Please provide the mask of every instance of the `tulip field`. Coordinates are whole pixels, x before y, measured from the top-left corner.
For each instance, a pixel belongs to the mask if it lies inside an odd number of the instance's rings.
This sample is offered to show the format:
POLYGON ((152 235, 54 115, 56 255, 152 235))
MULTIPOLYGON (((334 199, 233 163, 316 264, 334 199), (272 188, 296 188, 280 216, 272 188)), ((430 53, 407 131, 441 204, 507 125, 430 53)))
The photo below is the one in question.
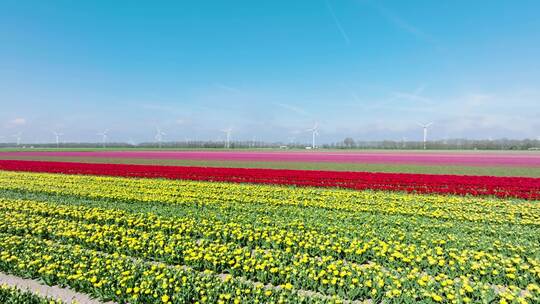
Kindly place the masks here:
MULTIPOLYGON (((85 294, 101 302, 128 303, 540 303, 540 178, 345 172, 191 167, 0 160, 0 272, 85 294)), ((0 299, 7 303, 62 303, 57 300, 0 283, 0 299)))

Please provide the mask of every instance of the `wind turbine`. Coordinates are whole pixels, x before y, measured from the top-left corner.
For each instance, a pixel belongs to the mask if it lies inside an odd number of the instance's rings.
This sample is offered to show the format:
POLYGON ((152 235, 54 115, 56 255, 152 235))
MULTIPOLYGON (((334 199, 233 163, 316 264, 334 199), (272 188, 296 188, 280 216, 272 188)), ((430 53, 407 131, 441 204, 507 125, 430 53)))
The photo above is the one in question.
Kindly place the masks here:
POLYGON ((225 148, 229 149, 230 147, 230 141, 232 130, 233 129, 229 127, 229 128, 222 130, 226 135, 226 139, 225 148))
POLYGON ((316 122, 313 128, 307 129, 308 132, 312 132, 312 149, 314 149, 316 148, 315 141, 315 137, 319 135, 318 129, 318 125, 316 122))
POLYGON ((427 137, 428 127, 432 125, 434 123, 432 122, 426 124, 416 123, 423 128, 423 149, 426 150, 427 137))
POLYGON ((59 148, 60 140, 60 136, 61 136, 65 135, 62 133, 58 133, 60 132, 53 131, 54 136, 55 134, 56 144, 57 148, 59 148))
POLYGON ((12 136, 16 138, 16 145, 18 146, 20 145, 22 132, 19 132, 13 135, 12 136))
POLYGON ((155 138, 158 143, 158 146, 161 150, 162 144, 162 140, 164 135, 166 135, 166 133, 162 132, 160 128, 158 127, 156 127, 156 133, 155 138))
POLYGON ((109 130, 107 129, 102 132, 96 134, 102 136, 102 145, 104 149, 106 146, 106 144, 108 133, 109 130))

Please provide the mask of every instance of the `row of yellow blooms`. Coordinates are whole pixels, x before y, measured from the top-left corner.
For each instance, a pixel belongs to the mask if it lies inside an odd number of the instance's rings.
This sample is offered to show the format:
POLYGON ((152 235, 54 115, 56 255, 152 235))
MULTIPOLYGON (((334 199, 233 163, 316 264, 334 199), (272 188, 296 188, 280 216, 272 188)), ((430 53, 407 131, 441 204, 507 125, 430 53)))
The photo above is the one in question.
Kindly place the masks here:
POLYGON ((264 197, 264 203, 271 205, 290 205, 314 207, 353 212, 376 212, 409 215, 418 215, 426 217, 458 220, 539 225, 540 221, 540 207, 536 201, 518 201, 473 197, 465 198, 458 196, 405 194, 401 193, 344 190, 317 188, 295 188, 280 186, 238 184, 157 179, 147 179, 35 173, 24 173, 0 171, 0 188, 27 191, 40 191, 64 195, 68 194, 96 198, 116 199, 126 201, 157 202, 180 204, 208 204, 236 202, 251 203, 261 203, 260 199, 264 197))
POLYGON ((45 297, 41 295, 35 294, 33 292, 12 286, 8 285, 0 284, 0 303, 9 304, 63 304, 63 302, 49 297, 45 297))

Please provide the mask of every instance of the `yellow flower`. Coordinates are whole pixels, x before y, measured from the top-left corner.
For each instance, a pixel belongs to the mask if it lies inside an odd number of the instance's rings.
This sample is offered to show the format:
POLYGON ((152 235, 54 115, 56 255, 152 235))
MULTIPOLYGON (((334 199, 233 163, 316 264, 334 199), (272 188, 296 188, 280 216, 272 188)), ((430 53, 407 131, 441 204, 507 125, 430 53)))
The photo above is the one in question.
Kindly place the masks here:
POLYGON ((434 294, 433 293, 432 297, 434 301, 438 302, 442 302, 443 300, 443 299, 440 295, 434 294))

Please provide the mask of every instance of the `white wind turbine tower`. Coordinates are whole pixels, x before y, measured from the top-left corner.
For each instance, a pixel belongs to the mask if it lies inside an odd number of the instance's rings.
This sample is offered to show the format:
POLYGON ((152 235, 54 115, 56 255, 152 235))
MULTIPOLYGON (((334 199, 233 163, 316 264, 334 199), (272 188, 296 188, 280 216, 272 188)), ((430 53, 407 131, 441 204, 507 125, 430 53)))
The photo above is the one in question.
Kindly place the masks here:
POLYGON ((232 130, 233 129, 229 127, 229 128, 222 130, 222 132, 224 132, 226 136, 225 148, 229 149, 230 147, 230 141, 232 130))
POLYGON ((59 148, 60 141, 60 137, 64 135, 63 133, 58 133, 60 132, 53 131, 54 136, 55 134, 56 144, 57 148, 59 148))
POLYGON ((431 123, 423 124, 419 123, 417 124, 423 128, 423 149, 426 150, 427 137, 428 127, 432 125, 433 123, 434 122, 429 122, 431 123))
POLYGON ((108 133, 109 130, 107 129, 102 132, 96 134, 99 135, 102 137, 102 145, 104 149, 106 146, 107 139, 108 133))
POLYGON ((156 127, 156 133, 155 138, 158 143, 158 146, 161 150, 162 144, 163 136, 167 134, 163 132, 162 132, 160 128, 158 127, 156 127))
POLYGON ((19 146, 21 142, 21 140, 22 132, 19 132, 13 135, 12 136, 16 138, 16 145, 19 146))
POLYGON ((315 123, 314 127, 307 130, 307 131, 312 132, 312 149, 314 149, 316 148, 315 141, 315 137, 319 135, 318 129, 318 125, 319 124, 315 123))

